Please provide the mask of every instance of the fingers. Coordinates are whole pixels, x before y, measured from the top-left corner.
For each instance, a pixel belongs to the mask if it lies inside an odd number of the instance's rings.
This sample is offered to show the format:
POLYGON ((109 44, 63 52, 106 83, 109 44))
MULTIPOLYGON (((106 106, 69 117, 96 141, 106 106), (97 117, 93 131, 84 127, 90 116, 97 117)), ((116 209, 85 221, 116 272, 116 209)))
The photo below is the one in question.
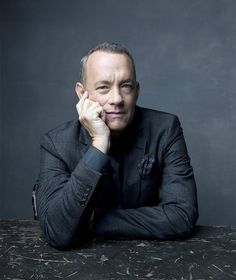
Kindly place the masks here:
POLYGON ((82 113, 83 116, 87 116, 89 119, 100 118, 101 115, 103 111, 103 109, 98 102, 96 102, 92 101, 88 99, 84 101, 81 113, 82 113))
POLYGON ((99 106, 101 105, 97 103, 95 107, 96 113, 98 118, 99 117, 100 118, 105 122, 105 112, 102 106, 99 106))
POLYGON ((88 93, 86 90, 83 95, 79 101, 76 106, 79 117, 79 120, 83 123, 87 120, 91 120, 95 118, 101 118, 101 119, 105 120, 104 115, 104 111, 101 105, 97 102, 95 102, 89 99, 88 97, 88 93))
POLYGON ((76 105, 76 108, 79 115, 81 115, 81 114, 83 111, 85 101, 88 99, 88 93, 86 90, 83 95, 80 99, 76 105))
POLYGON ((89 92, 85 91, 81 99, 82 100, 84 100, 88 98, 88 93, 89 92))
POLYGON ((76 106, 78 111, 78 109, 81 110, 82 109, 85 101, 88 97, 88 93, 86 90, 78 102, 76 106))
POLYGON ((81 97, 79 101, 76 106, 79 118, 79 121, 81 124, 88 132, 91 137, 93 145, 101 151, 105 153, 108 151, 110 143, 110 131, 108 126, 106 125, 105 120, 105 113, 103 108, 99 103, 89 99, 89 97, 88 92, 85 92, 81 97))
POLYGON ((106 115, 104 109, 103 109, 100 116, 101 116, 101 118, 105 123, 106 119, 106 115))

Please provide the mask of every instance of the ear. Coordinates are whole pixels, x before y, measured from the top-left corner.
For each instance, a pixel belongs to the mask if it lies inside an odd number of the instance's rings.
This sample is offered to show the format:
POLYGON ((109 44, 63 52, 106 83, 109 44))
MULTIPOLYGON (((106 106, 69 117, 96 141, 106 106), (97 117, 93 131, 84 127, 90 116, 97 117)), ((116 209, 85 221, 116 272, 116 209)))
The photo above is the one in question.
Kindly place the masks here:
POLYGON ((75 88, 75 90, 79 99, 82 97, 85 91, 83 84, 79 82, 77 82, 75 88))

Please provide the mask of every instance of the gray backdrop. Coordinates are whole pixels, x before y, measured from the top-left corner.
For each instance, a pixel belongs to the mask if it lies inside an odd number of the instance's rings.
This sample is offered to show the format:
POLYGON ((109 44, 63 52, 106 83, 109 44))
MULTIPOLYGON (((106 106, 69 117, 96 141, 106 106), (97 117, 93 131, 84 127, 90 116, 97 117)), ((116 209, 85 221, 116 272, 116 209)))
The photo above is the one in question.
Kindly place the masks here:
POLYGON ((0 142, 1 152, 0 170, 1 174, 0 189, 0 218, 32 218, 31 201, 31 189, 37 177, 39 165, 39 142, 40 134, 76 116, 75 104, 77 99, 73 89, 79 75, 80 59, 88 49, 103 41, 117 41, 125 45, 133 54, 136 61, 138 78, 141 84, 141 96, 137 104, 174 113, 178 115, 182 123, 197 182, 200 214, 199 224, 236 224, 236 93, 236 0, 150 0, 114 1, 108 0, 92 1, 87 0, 83 1, 1 0, 1 38, 0 55, 1 65, 0 142))

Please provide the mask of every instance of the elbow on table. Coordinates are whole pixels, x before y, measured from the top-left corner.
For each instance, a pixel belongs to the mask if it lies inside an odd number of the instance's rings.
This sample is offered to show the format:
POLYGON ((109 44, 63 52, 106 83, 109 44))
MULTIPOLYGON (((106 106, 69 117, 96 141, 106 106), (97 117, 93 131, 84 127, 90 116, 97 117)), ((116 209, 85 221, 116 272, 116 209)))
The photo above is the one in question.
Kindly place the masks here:
POLYGON ((48 244, 55 248, 59 250, 68 250, 70 249, 72 245, 71 245, 72 243, 70 239, 67 239, 62 237, 58 237, 58 236, 55 238, 50 236, 46 234, 45 237, 46 235, 46 239, 48 243, 48 244))
POLYGON ((183 239, 190 238, 194 229, 194 227, 195 225, 191 223, 188 224, 180 226, 178 226, 176 233, 176 238, 183 239))
POLYGON ((57 249, 62 250, 67 250, 71 248, 73 241, 73 237, 71 233, 70 235, 70 231, 66 231, 61 229, 57 229, 53 228, 53 226, 47 222, 44 221, 43 228, 44 233, 46 240, 48 243, 48 244, 57 249))
POLYGON ((164 228, 166 229, 163 231, 161 231, 161 239, 185 239, 190 237, 191 236, 196 224, 198 217, 198 212, 197 208, 193 207, 184 207, 175 204, 167 207, 163 207, 166 217, 166 222, 164 228))
POLYGON ((183 239, 191 237, 192 234, 195 227, 196 223, 198 219, 198 211, 196 210, 191 211, 191 213, 186 213, 177 220, 175 224, 176 237, 179 238, 183 239))

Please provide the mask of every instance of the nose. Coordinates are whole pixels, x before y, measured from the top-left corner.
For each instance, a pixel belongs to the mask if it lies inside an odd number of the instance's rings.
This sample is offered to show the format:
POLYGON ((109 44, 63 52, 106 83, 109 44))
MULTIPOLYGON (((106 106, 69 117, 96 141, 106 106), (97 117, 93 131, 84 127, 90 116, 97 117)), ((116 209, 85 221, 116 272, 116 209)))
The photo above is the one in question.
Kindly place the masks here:
POLYGON ((122 103, 123 103, 123 97, 119 89, 120 88, 114 88, 110 91, 109 96, 109 103, 112 105, 118 105, 122 103))

